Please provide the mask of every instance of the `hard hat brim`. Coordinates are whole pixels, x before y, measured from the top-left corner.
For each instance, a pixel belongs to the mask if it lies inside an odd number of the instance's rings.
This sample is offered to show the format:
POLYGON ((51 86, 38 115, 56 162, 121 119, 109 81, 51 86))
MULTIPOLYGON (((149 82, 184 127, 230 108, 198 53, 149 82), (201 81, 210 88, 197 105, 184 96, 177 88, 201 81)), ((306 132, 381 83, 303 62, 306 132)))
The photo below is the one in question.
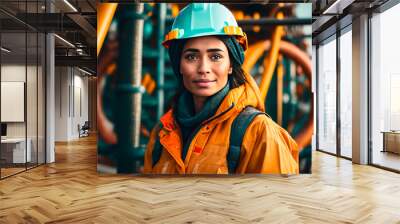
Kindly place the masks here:
POLYGON ((239 43, 242 47, 244 51, 246 51, 248 47, 247 37, 245 33, 243 31, 243 36, 239 35, 230 35, 225 33, 215 32, 211 32, 206 35, 202 34, 198 34, 189 36, 182 38, 173 38, 164 40, 162 43, 163 46, 168 49, 171 42, 175 40, 183 39, 187 39, 199 37, 208 36, 235 36, 239 43))

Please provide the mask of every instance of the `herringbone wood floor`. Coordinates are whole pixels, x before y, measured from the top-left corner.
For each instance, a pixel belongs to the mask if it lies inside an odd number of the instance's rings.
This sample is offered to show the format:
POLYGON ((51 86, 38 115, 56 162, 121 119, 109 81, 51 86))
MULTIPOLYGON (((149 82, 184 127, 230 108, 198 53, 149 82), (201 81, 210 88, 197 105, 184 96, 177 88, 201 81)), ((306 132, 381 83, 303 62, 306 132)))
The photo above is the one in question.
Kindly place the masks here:
POLYGON ((173 223, 381 223, 400 223, 400 175, 368 166, 352 165, 350 161, 336 158, 332 156, 317 152, 313 154, 313 174, 287 178, 275 176, 207 177, 159 177, 105 176, 96 174, 96 139, 92 137, 65 144, 56 144, 56 163, 40 167, 7 179, 0 181, 0 223, 173 223))

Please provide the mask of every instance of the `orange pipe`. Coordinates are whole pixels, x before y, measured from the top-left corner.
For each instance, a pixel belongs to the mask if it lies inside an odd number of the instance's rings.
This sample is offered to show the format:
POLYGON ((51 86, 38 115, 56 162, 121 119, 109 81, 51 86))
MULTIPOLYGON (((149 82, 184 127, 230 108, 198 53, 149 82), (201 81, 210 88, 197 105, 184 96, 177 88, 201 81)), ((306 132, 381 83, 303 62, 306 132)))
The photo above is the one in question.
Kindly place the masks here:
POLYGON ((147 93, 152 94, 152 93, 154 90, 156 85, 155 81, 154 81, 149 73, 146 73, 143 78, 142 81, 142 86, 146 89, 147 93))
POLYGON ((265 50, 265 49, 269 49, 270 45, 270 41, 268 39, 268 43, 263 42, 263 41, 255 43, 246 50, 245 55, 245 60, 242 66, 242 69, 248 73, 249 74, 250 74, 251 68, 254 66, 258 59, 262 54, 265 50), (264 46, 264 45, 268 44, 268 47, 264 46))
MULTIPOLYGON (((301 50, 295 45, 289 42, 282 40, 280 45, 279 52, 285 56, 291 59, 295 62, 300 65, 309 79, 311 80, 311 70, 312 66, 310 58, 306 53, 301 50)), ((264 51, 269 50, 271 46, 271 42, 269 39, 265 41, 261 41, 249 46, 248 50, 246 51, 245 60, 242 67, 248 73, 254 65, 261 56, 264 51)))
MULTIPOLYGON (((279 52, 285 56, 293 60, 297 64, 301 66, 306 75, 309 80, 311 80, 312 65, 310 57, 306 53, 301 50, 295 45, 289 42, 282 40, 279 47, 279 52)), ((264 51, 269 50, 271 46, 271 41, 267 40, 265 41, 261 41, 254 44, 247 49, 246 54, 245 61, 243 65, 243 69, 248 72, 250 71, 257 61, 261 56, 264 51)), ((294 137, 298 145, 300 150, 311 143, 312 136, 313 132, 313 105, 312 103, 309 118, 309 119, 303 131, 298 135, 294 137)))
POLYGON ((98 24, 97 33, 97 54, 98 56, 101 49, 106 36, 110 25, 111 25, 112 19, 115 13, 118 3, 98 3, 97 26, 98 24))
POLYGON ((149 92, 148 89, 148 84, 150 80, 149 81, 149 76, 147 72, 143 77, 142 82, 142 86, 147 90, 145 91, 149 92))
POLYGON ((282 125, 282 120, 283 102, 283 79, 284 71, 282 61, 282 56, 280 55, 279 59, 279 63, 277 69, 277 123, 280 125, 282 125))
POLYGON ((116 65, 117 64, 113 63, 111 64, 107 67, 106 72, 108 75, 113 75, 116 69, 116 65))
POLYGON ((114 131, 113 132, 112 124, 107 118, 103 111, 102 101, 103 91, 104 81, 104 77, 105 76, 101 75, 98 77, 97 96, 97 120, 98 130, 99 134, 104 141, 109 144, 116 144, 117 142, 117 137, 114 131))
POLYGON ((151 79, 149 84, 148 87, 149 94, 152 94, 154 91, 156 86, 156 82, 152 79, 151 79))
MULTIPOLYGON (((264 69, 265 69, 259 86, 261 94, 262 99, 266 99, 266 98, 269 88, 274 72, 278 57, 279 49, 279 47, 282 37, 284 31, 283 26, 276 26, 276 27, 273 33, 272 41, 272 45, 268 56, 265 61, 264 65, 264 69)), ((283 19, 284 17, 282 12, 278 12, 276 18, 279 19, 283 19)))
MULTIPOLYGON (((286 44, 282 44, 281 49, 287 53, 286 56, 293 59, 296 63, 300 65, 308 78, 309 79, 311 83, 312 78, 311 73, 312 75, 312 65, 310 57, 305 53, 293 44, 289 43, 284 43, 286 44)), ((295 139, 299 146, 300 151, 302 149, 311 143, 312 137, 314 131, 313 122, 313 102, 311 105, 308 122, 307 122, 306 126, 303 131, 296 136, 295 139)))

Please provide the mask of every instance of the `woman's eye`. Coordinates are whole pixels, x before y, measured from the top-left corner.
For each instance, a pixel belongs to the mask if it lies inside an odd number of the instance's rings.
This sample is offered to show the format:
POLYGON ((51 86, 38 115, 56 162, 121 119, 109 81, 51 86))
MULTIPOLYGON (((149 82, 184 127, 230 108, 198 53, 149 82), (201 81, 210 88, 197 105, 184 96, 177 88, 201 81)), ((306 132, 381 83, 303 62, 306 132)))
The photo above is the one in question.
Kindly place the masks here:
POLYGON ((218 54, 215 54, 211 56, 211 58, 213 61, 217 61, 222 58, 222 56, 218 54))
POLYGON ((197 56, 196 58, 196 55, 192 54, 188 54, 185 56, 185 60, 186 59, 190 61, 196 60, 197 56))

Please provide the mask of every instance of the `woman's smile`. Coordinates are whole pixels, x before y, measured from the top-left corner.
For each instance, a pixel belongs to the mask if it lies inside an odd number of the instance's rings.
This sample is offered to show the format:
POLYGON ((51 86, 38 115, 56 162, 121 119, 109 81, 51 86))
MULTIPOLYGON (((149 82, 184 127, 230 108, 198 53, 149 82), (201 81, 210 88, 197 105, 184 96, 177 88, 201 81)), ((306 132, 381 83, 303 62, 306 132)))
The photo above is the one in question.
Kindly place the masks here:
POLYGON ((193 83, 200 88, 207 88, 216 83, 217 80, 205 79, 196 79, 198 80, 194 80, 193 83))

